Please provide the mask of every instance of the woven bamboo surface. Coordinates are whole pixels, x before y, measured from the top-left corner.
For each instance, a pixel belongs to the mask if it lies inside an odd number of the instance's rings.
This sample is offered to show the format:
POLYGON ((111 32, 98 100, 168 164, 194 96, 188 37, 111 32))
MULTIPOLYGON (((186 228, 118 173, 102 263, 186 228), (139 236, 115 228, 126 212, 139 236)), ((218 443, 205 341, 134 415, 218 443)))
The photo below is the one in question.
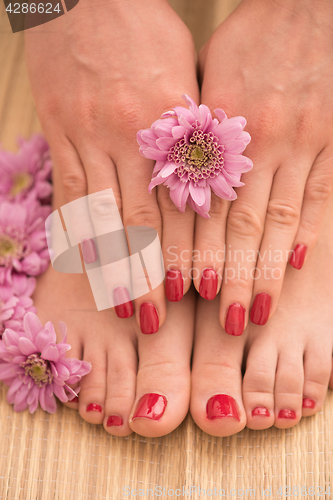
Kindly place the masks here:
MULTIPOLYGON (((162 487, 160 498, 189 498, 193 500, 207 498, 243 499, 286 498, 285 493, 294 499, 325 498, 333 497, 328 492, 333 470, 333 396, 330 392, 322 409, 315 417, 304 419, 293 429, 284 431, 273 428, 265 431, 250 431, 246 429, 230 438, 214 438, 200 431, 189 415, 181 426, 169 435, 161 438, 146 438, 133 434, 125 438, 115 438, 106 433, 101 426, 93 426, 83 421, 75 411, 60 406, 55 416, 39 410, 32 416, 27 412, 15 413, 6 402, 6 388, 0 383, 0 500, 54 500, 158 498, 158 494, 147 496, 147 488, 162 487), (138 489, 137 496, 124 494, 130 489, 138 489), (146 496, 139 496, 139 489, 145 490, 146 496)), ((40 129, 29 87, 25 66, 22 34, 12 34, 1 1, 0 10, 0 139, 3 147, 15 149, 15 138, 19 133, 26 137, 40 129)), ((194 32, 198 47, 208 39, 210 33, 238 2, 231 0, 173 0, 172 4, 194 32)))

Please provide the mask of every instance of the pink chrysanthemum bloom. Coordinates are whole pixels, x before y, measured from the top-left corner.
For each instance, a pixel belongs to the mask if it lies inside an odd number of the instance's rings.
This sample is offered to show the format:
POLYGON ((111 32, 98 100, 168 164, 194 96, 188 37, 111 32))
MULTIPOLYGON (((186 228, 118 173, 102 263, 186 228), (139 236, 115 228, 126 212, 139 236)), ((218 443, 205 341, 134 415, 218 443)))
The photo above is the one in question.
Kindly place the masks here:
POLYGON ((44 224, 47 217, 51 212, 51 206, 42 206, 31 192, 31 196, 27 197, 22 203, 5 201, 0 204, 0 284, 5 284, 11 281, 11 275, 13 270, 35 276, 40 274, 46 270, 49 261, 49 257, 44 224))
POLYGON ((40 199, 48 198, 51 194, 52 190, 52 186, 50 180, 52 165, 49 152, 49 146, 43 136, 36 134, 28 141, 21 139, 19 140, 20 150, 16 154, 8 151, 0 150, 0 201, 5 199, 12 200, 20 200, 29 192, 34 192, 35 196, 40 199))
POLYGON ((6 397, 9 404, 14 404, 14 411, 22 411, 28 408, 31 413, 35 412, 39 403, 43 410, 54 413, 57 407, 55 396, 62 402, 67 402, 74 398, 79 391, 74 392, 68 385, 78 383, 84 375, 90 372, 92 366, 88 362, 66 357, 65 354, 71 347, 66 341, 67 332, 66 325, 60 321, 59 325, 63 338, 58 344, 56 340, 56 334, 52 322, 47 322, 44 327, 38 318, 34 313, 30 312, 24 316, 24 333, 19 333, 11 329, 6 329, 0 342, 0 379, 10 387, 6 397))
POLYGON ((11 283, 12 284, 0 285, 0 339, 6 328, 10 328, 18 332, 23 332, 23 318, 27 312, 36 312, 31 296, 36 286, 36 280, 32 277, 28 277, 24 274, 13 273, 11 283))
POLYGON ((253 165, 251 160, 241 155, 250 141, 250 135, 243 131, 246 124, 245 118, 239 116, 228 119, 223 109, 216 109, 215 113, 218 119, 213 119, 209 108, 204 105, 197 106, 189 96, 183 95, 183 99, 188 103, 189 109, 179 106, 163 114, 161 119, 156 120, 149 129, 140 130, 137 135, 141 154, 147 158, 155 160, 154 176, 149 186, 149 193, 156 185, 163 184, 170 189, 170 198, 180 211, 184 213, 187 203, 199 214, 208 219, 211 202, 211 189, 218 196, 227 200, 234 200, 237 196, 233 188, 244 185, 240 180, 242 173, 249 171, 253 165))

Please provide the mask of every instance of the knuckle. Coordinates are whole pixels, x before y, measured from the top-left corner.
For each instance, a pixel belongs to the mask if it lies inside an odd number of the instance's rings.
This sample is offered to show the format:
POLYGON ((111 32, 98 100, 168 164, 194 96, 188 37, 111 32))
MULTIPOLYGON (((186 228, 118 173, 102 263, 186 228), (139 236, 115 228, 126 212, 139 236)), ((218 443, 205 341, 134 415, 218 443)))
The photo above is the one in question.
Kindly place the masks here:
POLYGON ((253 115, 251 119, 250 127, 250 131, 251 135, 256 142, 265 142, 269 140, 273 140, 279 133, 279 128, 281 121, 281 108, 278 103, 273 100, 269 101, 265 101, 262 105, 257 108, 257 110, 253 110, 253 115))
POLYGON ((241 290, 247 290, 252 287, 253 280, 252 279, 249 272, 248 272, 247 268, 242 267, 238 266, 238 269, 234 268, 225 268, 224 275, 224 282, 230 287, 234 289, 241 290))
POLYGON ((126 226, 144 226, 156 229, 159 232, 161 225, 161 220, 160 213, 158 209, 149 209, 149 206, 141 205, 137 204, 137 205, 131 207, 127 207, 125 219, 126 226))
POLYGON ((332 191, 332 183, 327 179, 321 179, 323 180, 310 181, 306 184, 305 191, 305 199, 315 204, 325 204, 329 199, 331 195, 332 191))
POLYGON ((136 134, 137 131, 141 129, 144 122, 144 118, 147 112, 144 106, 143 102, 141 102, 137 99, 130 96, 126 94, 118 95, 116 100, 117 104, 114 109, 112 113, 112 122, 116 124, 120 133, 126 136, 136 134))
POLYGON ((62 176, 62 182, 64 190, 66 196, 70 198, 75 198, 85 196, 87 191, 87 186, 85 177, 79 174, 71 172, 63 172, 61 178, 62 176))
POLYGON ((267 220, 272 223, 278 226, 294 229, 297 225, 299 221, 300 217, 300 207, 292 202, 286 203, 285 201, 275 200, 270 200, 268 204, 267 211, 267 220))
POLYGON ((119 212, 118 209, 120 200, 117 200, 106 193, 98 193, 98 195, 89 196, 89 210, 92 216, 104 219, 106 218, 109 219, 113 215, 119 216, 119 212))
POLYGON ((255 236, 260 236, 263 231, 263 224, 260 217, 257 212, 251 208, 243 206, 245 207, 231 208, 228 218, 227 225, 227 231, 242 237, 255 236))

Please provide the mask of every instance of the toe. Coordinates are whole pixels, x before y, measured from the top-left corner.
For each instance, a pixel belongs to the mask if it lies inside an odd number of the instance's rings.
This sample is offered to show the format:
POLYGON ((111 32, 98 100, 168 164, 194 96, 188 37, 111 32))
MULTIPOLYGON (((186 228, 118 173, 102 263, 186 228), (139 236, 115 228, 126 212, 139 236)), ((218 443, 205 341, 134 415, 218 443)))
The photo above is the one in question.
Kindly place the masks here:
POLYGON ((246 418, 242 400, 241 387, 242 380, 241 371, 245 335, 238 337, 232 337, 223 330, 219 322, 219 296, 210 302, 199 299, 197 306, 197 313, 195 339, 192 370, 191 413, 192 417, 200 428, 208 434, 216 436, 227 436, 240 431, 246 425, 246 418))
POLYGON ((183 297, 181 302, 168 303, 166 320, 162 326, 156 334, 146 335, 138 333, 139 343, 139 368, 137 378, 136 398, 131 412, 130 425, 131 429, 137 433, 149 437, 163 436, 174 430, 182 421, 188 413, 190 393, 190 361, 193 338, 194 320, 194 295, 190 292, 183 297))
POLYGON ((305 352, 304 359, 304 384, 303 393, 302 412, 303 416, 309 416, 317 413, 323 404, 326 395, 331 372, 332 361, 331 346, 324 345, 318 342, 314 342, 309 344, 305 352))
MULTIPOLYGON (((83 351, 82 347, 81 342, 79 339, 79 335, 74 334, 73 336, 72 334, 70 341, 71 349, 67 352, 67 356, 71 358, 73 358, 81 360, 83 359, 83 351)), ((76 396, 74 399, 63 404, 69 408, 77 410, 79 409, 78 399, 76 396)), ((79 388, 80 384, 81 383, 76 383, 78 384, 71 384, 70 387, 78 394, 80 390, 79 388)))

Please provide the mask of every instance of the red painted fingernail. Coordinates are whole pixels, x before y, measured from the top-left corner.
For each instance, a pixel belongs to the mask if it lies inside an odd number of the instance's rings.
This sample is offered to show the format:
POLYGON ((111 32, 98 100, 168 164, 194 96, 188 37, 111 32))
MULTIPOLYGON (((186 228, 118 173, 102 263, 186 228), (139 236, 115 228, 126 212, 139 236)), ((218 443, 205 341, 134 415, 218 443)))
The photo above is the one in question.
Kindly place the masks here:
POLYGON ((225 331, 229 334, 235 336, 239 336, 243 333, 244 329, 245 315, 245 309, 240 303, 235 303, 229 306, 226 318, 225 325, 225 331))
POLYGON ((316 405, 316 403, 313 399, 309 398, 303 398, 302 407, 305 408, 314 409, 316 405))
POLYGON ((169 270, 167 273, 165 286, 166 296, 169 301, 174 302, 180 301, 182 299, 184 292, 184 282, 182 274, 179 270, 169 270))
POLYGON ((87 238, 82 241, 81 245, 83 257, 86 264, 94 263, 97 259, 97 255, 94 241, 91 239, 87 238))
POLYGON ((293 267, 297 269, 301 269, 304 263, 307 247, 304 245, 297 244, 292 254, 289 262, 293 267))
POLYGON ((69 403, 78 403, 79 402, 79 398, 76 396, 71 400, 70 399, 69 403))
POLYGON ((252 412, 252 416, 262 416, 269 417, 270 415, 270 414, 267 408, 263 407, 255 407, 252 412))
POLYGON ((217 273, 212 269, 206 269, 202 272, 202 276, 200 284, 199 291, 200 296, 207 300, 213 300, 216 296, 217 292, 218 280, 217 273))
POLYGON ((251 313, 250 318, 253 323, 261 326, 266 324, 268 320, 270 311, 271 300, 271 296, 266 293, 259 293, 255 298, 251 309, 251 313))
POLYGON ((108 417, 107 423, 107 427, 114 426, 119 426, 123 425, 123 421, 121 417, 116 415, 112 415, 108 417))
POLYGON ((133 304, 130 297, 128 290, 124 287, 117 287, 113 292, 113 296, 115 305, 115 309, 116 313, 119 318, 128 318, 132 316, 134 311, 133 304))
POLYGON ((141 332, 144 334, 152 334, 157 332, 159 328, 159 320, 156 308, 153 303, 142 303, 140 310, 140 322, 141 332))
POLYGON ((148 418, 154 420, 159 420, 163 415, 165 411, 167 403, 166 397, 162 395, 154 393, 148 393, 141 397, 138 403, 134 414, 132 420, 139 418, 148 418))
POLYGON ((211 420, 227 417, 231 417, 235 418, 240 421, 239 414, 235 399, 229 395, 223 394, 217 394, 208 400, 206 408, 207 418, 211 420))
POLYGON ((100 405, 95 403, 92 403, 88 405, 86 411, 88 412, 92 411, 97 412, 102 412, 102 409, 100 405))
POLYGON ((278 418, 289 419, 296 419, 296 415, 295 411, 287 409, 283 409, 279 411, 278 418))

